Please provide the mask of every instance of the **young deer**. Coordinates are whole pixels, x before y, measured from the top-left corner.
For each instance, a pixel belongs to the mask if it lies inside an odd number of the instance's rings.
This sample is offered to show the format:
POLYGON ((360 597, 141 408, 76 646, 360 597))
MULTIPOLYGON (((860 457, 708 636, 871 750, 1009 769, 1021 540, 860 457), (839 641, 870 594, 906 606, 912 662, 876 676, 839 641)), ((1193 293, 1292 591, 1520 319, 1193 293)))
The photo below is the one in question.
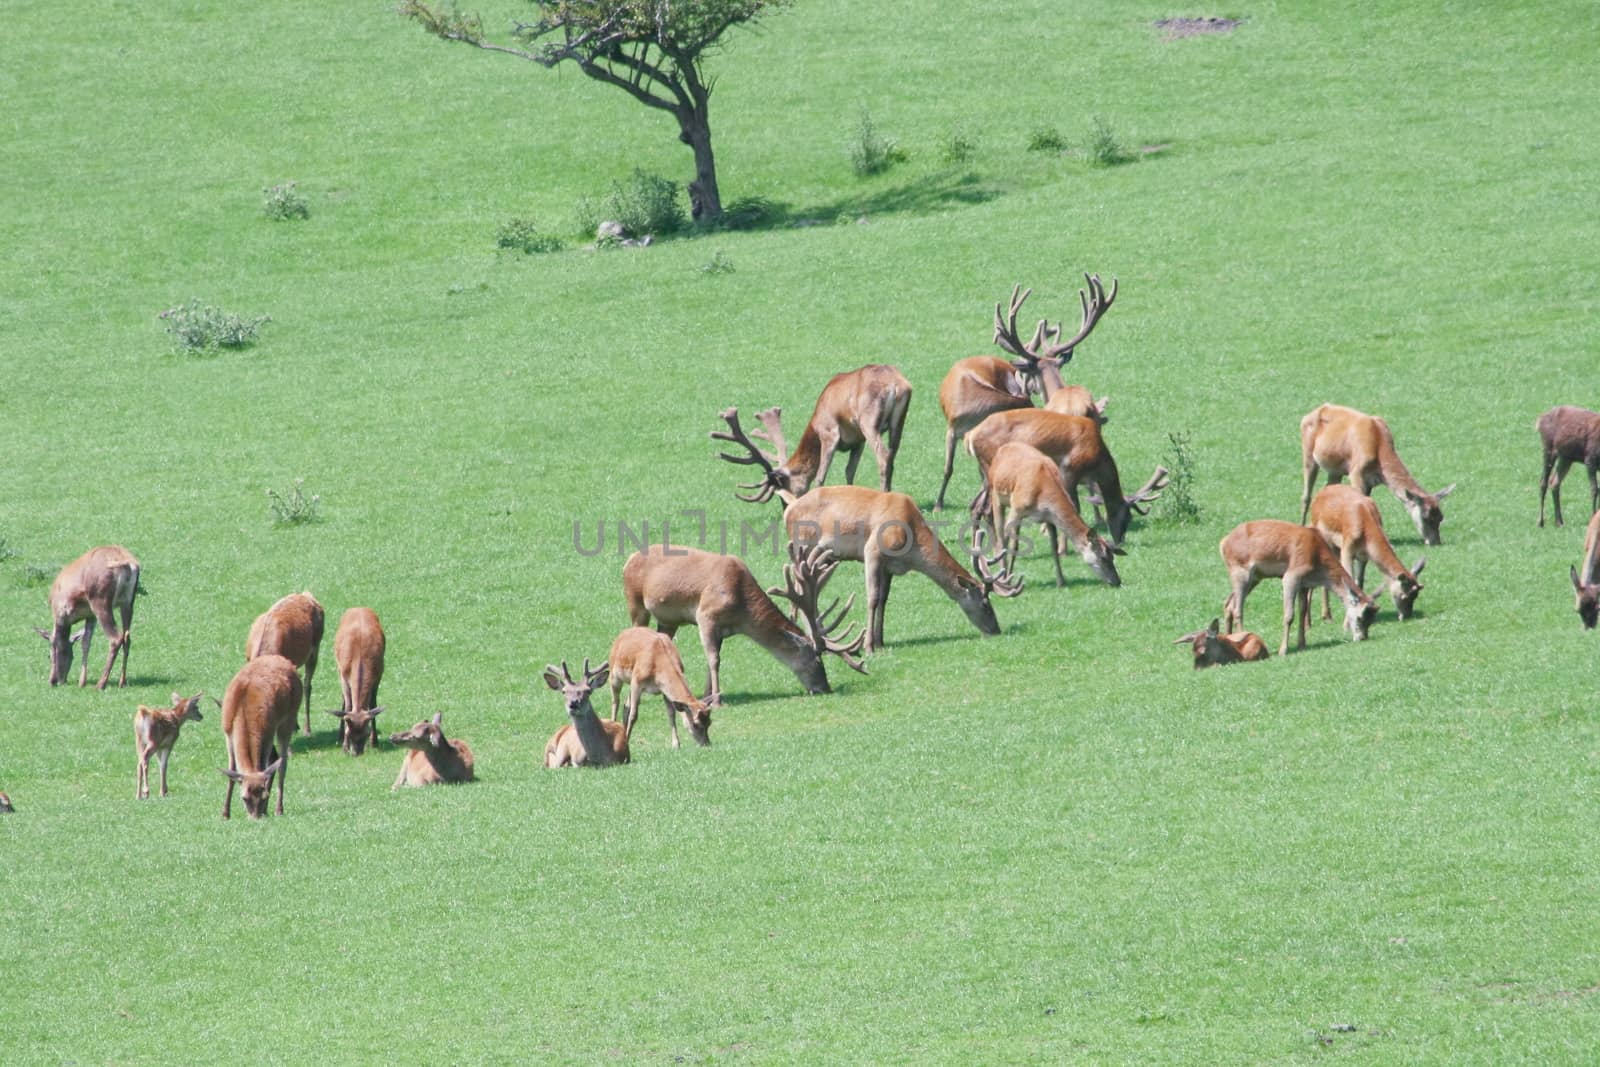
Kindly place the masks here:
POLYGON ((139 582, 140 562, 120 546, 100 546, 89 551, 62 569, 51 586, 49 601, 52 617, 52 631, 34 630, 49 643, 51 664, 49 682, 52 687, 66 680, 72 667, 72 644, 81 643, 82 663, 79 686, 87 685, 90 646, 97 621, 105 631, 110 645, 108 658, 96 688, 104 690, 119 651, 123 654, 119 687, 126 687, 131 618, 139 582), (84 625, 77 635, 71 635, 71 626, 81 620, 84 625), (122 628, 119 633, 113 613, 120 612, 122 628))
MULTIPOLYGON (((1069 342, 1059 343, 1061 325, 1051 326, 1041 318, 1031 342, 1022 342, 1016 326, 1017 312, 1033 290, 1022 291, 1020 285, 1013 288, 1008 314, 995 304, 995 343, 1016 358, 1009 361, 995 356, 971 356, 954 364, 941 383, 939 401, 948 424, 943 477, 934 510, 942 510, 947 487, 952 476, 956 447, 963 437, 994 413, 1033 407, 1030 394, 1042 394, 1048 406, 1058 391, 1070 388, 1063 385, 1060 369, 1071 360, 1076 345, 1084 340, 1116 298, 1116 279, 1108 296, 1098 276, 1085 274, 1086 289, 1079 292, 1083 318, 1078 333, 1069 342)), ((1073 410, 1069 414, 1090 414, 1073 410)))
POLYGON ((1374 598, 1367 596, 1341 565, 1332 548, 1315 529, 1277 520, 1258 520, 1240 524, 1220 542, 1219 550, 1229 572, 1232 589, 1224 604, 1224 628, 1229 634, 1243 627, 1243 605, 1249 593, 1263 577, 1282 577, 1284 610, 1283 635, 1278 655, 1286 655, 1297 606, 1300 610, 1298 649, 1304 650, 1310 591, 1318 587, 1331 587, 1346 603, 1345 625, 1356 642, 1364 639, 1378 611, 1374 598))
POLYGON ((248 661, 229 683, 222 702, 222 725, 228 756, 228 767, 221 772, 229 779, 222 817, 229 819, 235 783, 241 786, 246 811, 252 819, 263 817, 275 774, 278 786, 276 813, 282 816, 286 768, 303 686, 292 661, 275 654, 265 654, 248 661))
POLYGON ((340 719, 338 740, 345 753, 360 757, 369 742, 376 748, 378 739, 376 718, 384 709, 375 703, 384 668, 385 636, 376 613, 364 606, 347 609, 341 618, 334 642, 335 657, 341 683, 342 703, 340 709, 328 712, 340 719))
POLYGON ((1383 419, 1333 404, 1323 404, 1301 420, 1304 483, 1301 522, 1306 523, 1318 470, 1326 471, 1329 484, 1337 483, 1348 474, 1362 494, 1369 496, 1377 485, 1385 484, 1407 511, 1426 545, 1440 545, 1441 503, 1455 488, 1454 483, 1431 495, 1417 483, 1395 451, 1392 433, 1383 419))
POLYGON ((406 749, 400 772, 391 789, 474 781, 474 756, 468 743, 462 739, 446 739, 442 731, 442 713, 436 712, 431 719, 417 723, 409 730, 392 734, 389 739, 392 745, 406 749))
POLYGON ((253 622, 247 641, 247 662, 263 655, 280 655, 288 659, 297 667, 304 666, 305 735, 311 733, 311 682, 317 665, 325 621, 323 608, 309 591, 283 597, 253 622))
POLYGON ((673 749, 679 748, 677 721, 680 713, 689 727, 692 738, 699 745, 708 746, 711 715, 707 705, 692 694, 684 677, 683 662, 671 637, 644 627, 635 626, 621 631, 611 647, 608 659, 611 670, 611 722, 617 719, 622 685, 629 684, 625 732, 629 739, 637 719, 640 697, 647 693, 659 693, 666 704, 673 749))
MULTIPOLYGON (((1311 524, 1340 554, 1341 564, 1353 577, 1357 585, 1363 587, 1367 561, 1375 563, 1388 581, 1388 590, 1395 604, 1398 618, 1404 621, 1410 617, 1417 597, 1424 587, 1418 580, 1427 560, 1422 556, 1412 568, 1406 568, 1389 543, 1375 502, 1350 486, 1334 483, 1325 487, 1315 496, 1310 513, 1311 524)), ((1331 619, 1328 590, 1324 586, 1322 618, 1331 619)))
POLYGON ((148 767, 152 754, 158 759, 160 767, 160 797, 168 796, 167 779, 168 761, 183 723, 203 721, 199 708, 201 692, 187 699, 174 691, 171 708, 157 708, 139 705, 133 717, 136 746, 136 799, 149 799, 148 767))
POLYGON ((1262 661, 1270 658, 1270 653, 1262 639, 1254 633, 1246 632, 1237 635, 1220 633, 1219 620, 1214 618, 1206 629, 1187 634, 1175 640, 1173 644, 1191 644, 1195 669, 1241 662, 1262 661))
POLYGON ((1600 484, 1597 480, 1597 472, 1600 468, 1600 413, 1573 406, 1562 405, 1553 408, 1541 415, 1535 424, 1543 444, 1543 467, 1540 486, 1540 511, 1538 525, 1543 528, 1545 521, 1545 498, 1547 487, 1553 500, 1555 525, 1559 527, 1563 525, 1560 500, 1560 486, 1571 465, 1576 462, 1584 465, 1591 489, 1591 513, 1600 508, 1600 484))
POLYGON ((999 544, 1004 545, 1006 569, 1013 569, 1021 523, 1032 520, 1047 524, 1058 589, 1065 585, 1061 565, 1062 539, 1073 547, 1100 580, 1113 587, 1121 585, 1113 556, 1125 554, 1124 550, 1107 543, 1085 524, 1067 493, 1058 465, 1033 446, 1020 442, 1006 443, 996 452, 989 467, 991 522, 999 544), (1009 509, 1002 522, 1002 509, 1009 509))
POLYGON ((1593 629, 1600 618, 1600 584, 1596 584, 1600 576, 1600 511, 1596 511, 1591 517, 1586 531, 1581 568, 1576 567, 1570 568, 1570 577, 1576 593, 1576 609, 1586 629, 1593 629))
POLYGON ((630 762, 627 724, 600 720, 592 707, 591 694, 606 683, 610 668, 608 662, 591 671, 585 658, 582 683, 573 679, 565 661, 560 664, 559 674, 555 666, 547 666, 543 676, 547 686, 563 695, 570 721, 559 728, 547 744, 545 751, 545 767, 550 768, 585 765, 602 767, 630 762))
POLYGON ((660 631, 670 639, 681 625, 696 625, 706 657, 708 674, 705 701, 712 706, 721 705, 720 651, 727 636, 747 636, 791 670, 809 694, 830 693, 831 688, 823 660, 825 653, 839 656, 851 669, 866 673, 857 659, 863 637, 848 642, 832 636, 841 618, 829 622, 805 617, 791 621, 774 603, 740 558, 695 549, 651 545, 647 550, 633 553, 623 567, 624 595, 631 624, 643 628, 654 618, 660 631))

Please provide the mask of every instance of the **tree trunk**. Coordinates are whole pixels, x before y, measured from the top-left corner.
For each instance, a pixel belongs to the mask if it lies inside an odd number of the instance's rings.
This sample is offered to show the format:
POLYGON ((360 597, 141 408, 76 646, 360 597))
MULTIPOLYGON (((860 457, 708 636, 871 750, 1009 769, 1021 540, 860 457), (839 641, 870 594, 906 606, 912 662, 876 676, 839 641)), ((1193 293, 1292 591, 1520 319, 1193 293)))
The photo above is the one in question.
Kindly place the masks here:
POLYGON ((709 125, 704 102, 697 109, 679 113, 681 130, 680 139, 694 150, 696 177, 688 186, 692 218, 696 223, 705 224, 717 220, 722 213, 709 125))

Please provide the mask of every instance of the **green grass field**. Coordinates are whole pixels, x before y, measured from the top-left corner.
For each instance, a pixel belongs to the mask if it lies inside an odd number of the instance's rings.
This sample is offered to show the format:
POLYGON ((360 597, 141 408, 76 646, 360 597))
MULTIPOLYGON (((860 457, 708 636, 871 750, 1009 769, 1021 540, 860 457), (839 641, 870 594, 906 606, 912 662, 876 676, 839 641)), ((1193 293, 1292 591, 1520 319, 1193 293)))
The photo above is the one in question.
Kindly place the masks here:
MULTIPOLYGON (((692 164, 669 121, 592 82, 430 39, 383 4, 82 3, 12 10, 0 73, 0 336, 5 562, 0 564, 0 782, 19 810, 0 820, 0 1063, 1036 1062, 1591 1062, 1600 1030, 1595 645, 1571 609, 1587 487, 1569 481, 1567 527, 1536 529, 1540 411, 1597 402, 1596 9, 1584 4, 1338 6, 1287 2, 1219 12, 1141 5, 800 3, 720 55, 713 117, 725 199, 759 195, 817 224, 669 240, 645 251, 497 254, 495 227, 519 215, 566 233, 576 204, 637 167, 686 180, 692 164), (1082 270, 1120 278, 1121 296, 1067 375, 1114 399, 1106 437, 1131 485, 1164 456, 1168 431, 1192 434, 1200 524, 1136 523, 1115 591, 1069 559, 1066 591, 1037 553, 1022 598, 997 604, 1004 635, 983 640, 929 582, 901 579, 869 678, 831 667, 837 693, 814 698, 749 641, 729 641, 711 749, 669 750, 659 699, 645 704, 630 766, 600 773, 543 771, 539 757, 564 712, 538 677, 546 662, 602 658, 625 618, 618 555, 574 552, 573 523, 660 523, 699 508, 716 524, 776 514, 737 502, 708 437, 721 407, 784 405, 793 435, 828 375, 869 362, 896 363, 916 387, 895 485, 931 504, 943 450, 937 383, 954 359, 989 350, 991 308, 1017 281, 1037 287, 1026 313, 1072 319, 1082 270), (1383 414, 1422 484, 1458 483, 1413 622, 1385 613, 1364 645, 1317 624, 1305 654, 1198 674, 1172 639, 1217 615, 1227 585, 1216 542, 1242 519, 1298 517, 1298 419, 1324 400, 1383 414), (176 690, 222 693, 256 613, 304 588, 330 612, 316 705, 338 704, 331 630, 345 607, 371 605, 388 629, 387 731, 438 712, 479 754, 477 784, 391 794, 397 751, 346 758, 327 715, 292 754, 284 818, 221 821, 223 743, 214 708, 178 742, 167 801, 134 802, 131 712, 176 690), (127 545, 145 564, 126 691, 47 687, 45 585, 32 578, 103 542, 127 545), (192 297, 271 320, 253 348, 206 357, 175 354, 156 313, 192 297), (1081 145, 1096 114, 1144 154, 1113 168, 1023 147, 1045 126, 1081 145), (863 105, 910 160, 867 181, 851 174, 846 147, 863 105), (1169 14, 1246 15, 1232 35, 1167 42, 1150 23, 1169 14), (303 477, 323 521, 274 528, 265 495, 303 477), (293 179, 310 202, 309 220, 267 221, 261 189, 293 179), (977 143, 965 165, 940 161, 953 130, 977 143)), ((1279 588, 1269 581, 1249 601, 1250 626, 1276 645, 1279 588)), ((1378 492, 1390 534, 1408 562, 1423 550, 1396 500, 1378 492)), ((704 657, 688 629, 677 641, 697 685, 704 657)), ((528 13, 505 2, 484 11, 491 27, 528 13)), ((952 497, 977 488, 963 455, 952 497)))

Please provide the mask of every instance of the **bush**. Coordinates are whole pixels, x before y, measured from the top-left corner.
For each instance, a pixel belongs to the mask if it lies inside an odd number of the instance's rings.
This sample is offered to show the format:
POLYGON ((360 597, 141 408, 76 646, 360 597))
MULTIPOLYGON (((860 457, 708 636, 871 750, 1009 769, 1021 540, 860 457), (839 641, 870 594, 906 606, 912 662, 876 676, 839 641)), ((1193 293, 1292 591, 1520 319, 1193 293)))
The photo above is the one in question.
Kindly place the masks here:
POLYGON ((1191 494, 1194 475, 1194 464, 1191 446, 1191 436, 1188 431, 1176 432, 1168 431, 1169 447, 1162 463, 1169 471, 1169 480, 1163 492, 1162 501, 1164 515, 1175 523, 1187 525, 1197 523, 1201 516, 1201 510, 1191 494))
POLYGON ((1066 150, 1069 143, 1055 127, 1042 126, 1036 128, 1030 133, 1026 147, 1028 151, 1047 151, 1060 152, 1066 150))
POLYGON ((270 315, 248 320, 216 307, 203 304, 196 298, 186 303, 161 312, 158 317, 166 323, 168 332, 173 336, 180 350, 191 351, 213 350, 220 347, 241 348, 254 342, 260 326, 270 321, 270 315))
POLYGON ((604 221, 615 221, 621 224, 628 235, 634 237, 649 235, 659 236, 677 231, 685 224, 686 216, 676 183, 636 168, 628 180, 615 182, 610 191, 597 201, 589 196, 581 199, 577 208, 578 229, 587 239, 593 239, 599 224, 604 221))
POLYGON ((726 258, 721 250, 716 250, 713 255, 712 259, 701 266, 700 270, 704 273, 710 275, 731 273, 735 270, 732 261, 726 258))
POLYGON ((305 219, 310 216, 307 201, 297 193, 295 182, 292 181, 264 189, 263 211, 268 218, 274 220, 305 219))
POLYGON ((897 142, 878 133, 867 110, 862 110, 850 147, 850 158, 853 171, 859 178, 882 173, 894 165, 906 161, 907 155, 897 142))
POLYGON ((30 587, 44 586, 52 584, 62 568, 60 565, 31 563, 24 566, 23 571, 23 584, 30 587))
POLYGON ((941 155, 944 163, 956 165, 968 163, 976 151, 976 142, 965 130, 957 128, 949 131, 941 145, 941 155))
POLYGON ((1112 166, 1127 162, 1131 157, 1104 116, 1095 116, 1092 122, 1088 142, 1088 153, 1092 162, 1099 167, 1112 166))
POLYGON ((517 217, 502 223, 496 233, 497 248, 517 250, 527 254, 537 254, 561 251, 565 243, 554 234, 541 234, 533 220, 517 217))
POLYGON ((306 495, 303 490, 304 478, 295 480, 290 488, 282 492, 270 488, 266 489, 274 525, 299 525, 317 521, 321 495, 306 495))

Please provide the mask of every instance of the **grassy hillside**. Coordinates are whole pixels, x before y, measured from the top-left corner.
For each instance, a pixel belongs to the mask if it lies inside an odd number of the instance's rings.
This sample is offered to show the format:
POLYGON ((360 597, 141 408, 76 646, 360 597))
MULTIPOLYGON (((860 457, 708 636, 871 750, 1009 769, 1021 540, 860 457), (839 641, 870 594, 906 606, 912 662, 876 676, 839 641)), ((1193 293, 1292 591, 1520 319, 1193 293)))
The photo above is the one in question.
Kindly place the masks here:
MULTIPOLYGON (((1595 1034, 1600 741, 1593 640, 1575 620, 1566 570, 1580 552, 1586 486, 1569 481, 1567 527, 1536 530, 1539 412, 1597 398, 1595 11, 1585 4, 1409 5, 1386 12, 1269 2, 1229 35, 1168 41, 1150 24, 1174 10, 1133 4, 858 4, 813 0, 732 41, 715 63, 714 122, 724 198, 766 197, 790 223, 611 252, 497 253, 495 229, 515 215, 567 233, 577 204, 639 168, 685 180, 693 168, 669 121, 588 80, 429 39, 387 5, 78 4, 13 11, 0 80, 0 243, 1 446, 9 459, 0 529, 0 781, 19 811, 0 820, 0 1062, 336 1062, 1285 1062, 1583 1062, 1595 1034), (668 749, 659 701, 646 703, 629 768, 546 773, 539 756, 564 712, 538 677, 546 662, 603 657, 624 616, 618 552, 575 552, 573 524, 689 529, 685 508, 734 526, 776 514, 738 502, 706 436, 722 407, 784 405, 794 434, 828 375, 872 361, 896 363, 916 387, 895 486, 930 504, 942 465, 938 381, 955 358, 989 350, 991 306, 1020 281, 1036 288, 1026 313, 1073 319, 1081 270, 1119 277, 1122 293, 1067 375, 1114 399, 1107 438, 1132 485, 1165 456, 1169 431, 1192 435, 1200 523, 1136 523, 1115 591, 1071 560, 1060 592, 1041 553, 987 641, 925 580, 896 583, 885 653, 817 699, 750 642, 729 642, 711 749, 668 749), (1458 481, 1413 622, 1385 616, 1360 646, 1321 623, 1305 654, 1200 674, 1170 641, 1216 615, 1227 585, 1216 542, 1242 519, 1298 517, 1298 418, 1330 399, 1385 415, 1414 474, 1430 489, 1458 481), (479 783, 392 795, 393 748, 352 761, 334 746, 331 717, 293 751, 284 818, 221 823, 223 742, 213 713, 178 742, 167 801, 134 802, 130 714, 175 690, 223 692, 256 613, 295 589, 313 589, 331 615, 315 704, 336 706, 332 621, 349 605, 373 606, 390 634, 384 727, 396 731, 436 712, 479 753, 479 783), (101 543, 123 543, 145 563, 128 690, 46 688, 47 575, 101 543), (176 354, 156 314, 192 297, 270 321, 254 348, 202 357, 176 354), (851 174, 847 146, 863 108, 910 159, 872 180, 851 174), (299 480, 322 499, 319 523, 274 527, 265 495, 299 480), (1080 150, 1099 114, 1138 161, 1096 168, 1080 150), (309 201, 308 220, 269 222, 261 189, 292 179, 309 201), (1074 143, 1068 154, 1025 149, 1046 127, 1074 143), (952 133, 976 143, 965 164, 942 161, 952 133)), ((1278 586, 1269 581, 1248 602, 1251 627, 1277 644, 1278 586)), ((1389 533, 1408 562, 1424 551, 1398 503, 1379 490, 1389 533)), ((677 641, 697 684, 704 658, 688 630, 677 641)), ((491 27, 527 13, 505 2, 484 12, 491 27)), ((963 455, 952 497, 977 488, 963 455)))

